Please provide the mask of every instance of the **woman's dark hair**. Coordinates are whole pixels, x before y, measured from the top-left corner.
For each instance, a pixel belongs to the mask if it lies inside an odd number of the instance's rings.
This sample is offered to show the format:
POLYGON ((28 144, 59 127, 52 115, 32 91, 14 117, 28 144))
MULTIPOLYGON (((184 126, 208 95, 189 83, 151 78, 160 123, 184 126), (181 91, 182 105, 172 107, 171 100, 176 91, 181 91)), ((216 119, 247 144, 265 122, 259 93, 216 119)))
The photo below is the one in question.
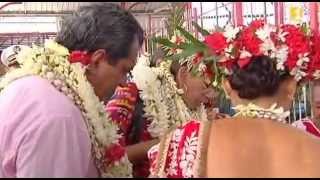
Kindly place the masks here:
POLYGON ((76 50, 84 50, 92 52, 98 49, 105 49, 113 61, 112 63, 116 63, 119 58, 126 58, 129 56, 130 48, 137 36, 140 46, 142 45, 144 38, 143 30, 132 14, 119 6, 113 3, 99 2, 101 3, 91 3, 88 5, 80 7, 74 14, 64 18, 61 25, 61 29, 56 37, 56 41, 66 47, 71 51, 76 50))
POLYGON ((232 89, 237 90, 240 98, 249 99, 253 99, 262 96, 270 96, 276 93, 279 87, 280 82, 285 78, 287 74, 281 75, 279 71, 276 70, 276 66, 274 61, 270 57, 262 55, 264 56, 259 56, 253 57, 251 61, 245 68, 241 68, 237 65, 234 66, 232 75, 228 78, 232 89))

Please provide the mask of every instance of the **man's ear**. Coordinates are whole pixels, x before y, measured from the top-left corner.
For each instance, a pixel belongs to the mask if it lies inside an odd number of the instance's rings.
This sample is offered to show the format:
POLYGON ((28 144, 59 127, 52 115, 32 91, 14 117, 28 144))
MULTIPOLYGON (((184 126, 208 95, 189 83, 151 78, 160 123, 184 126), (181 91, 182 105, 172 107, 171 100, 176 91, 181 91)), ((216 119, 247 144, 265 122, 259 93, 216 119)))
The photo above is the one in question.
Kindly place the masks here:
POLYGON ((100 62, 104 61, 108 61, 107 56, 106 50, 102 49, 99 49, 97 50, 92 54, 91 59, 90 66, 97 67, 100 62))
POLYGON ((230 97, 231 95, 232 90, 231 86, 229 82, 225 77, 224 79, 223 79, 221 84, 225 93, 226 97, 230 97))
POLYGON ((292 77, 293 78, 288 78, 283 81, 286 81, 282 83, 282 86, 285 86, 280 88, 287 88, 285 89, 287 90, 282 92, 287 92, 287 95, 290 100, 293 100, 296 92, 297 85, 297 81, 292 77))
POLYGON ((188 70, 186 66, 181 66, 178 71, 177 76, 180 81, 184 82, 187 77, 188 73, 188 70))

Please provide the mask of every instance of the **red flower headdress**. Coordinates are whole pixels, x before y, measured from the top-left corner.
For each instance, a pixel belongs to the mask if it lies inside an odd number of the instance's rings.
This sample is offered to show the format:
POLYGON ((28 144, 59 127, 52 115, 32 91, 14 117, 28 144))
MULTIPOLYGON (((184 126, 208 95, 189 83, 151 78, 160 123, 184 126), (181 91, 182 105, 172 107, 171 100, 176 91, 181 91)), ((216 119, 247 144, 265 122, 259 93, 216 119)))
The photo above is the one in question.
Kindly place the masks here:
POLYGON ((291 25, 284 25, 277 27, 273 25, 267 24, 262 20, 257 20, 245 27, 240 27, 234 28, 230 26, 223 31, 225 32, 215 32, 205 37, 205 42, 212 54, 217 55, 221 57, 218 64, 225 67, 230 70, 230 68, 233 64, 237 64, 241 68, 245 68, 252 60, 254 56, 265 55, 270 57, 275 60, 277 65, 276 68, 280 71, 289 71, 291 75, 294 75, 296 80, 299 80, 303 78, 320 78, 320 39, 318 34, 312 34, 310 30, 305 25, 301 26, 291 25))
POLYGON ((158 37, 153 40, 160 44, 165 51, 166 55, 165 60, 171 60, 178 61, 182 64, 186 64, 191 72, 196 75, 201 75, 205 77, 206 81, 210 82, 214 80, 216 82, 216 86, 219 84, 216 79, 216 75, 215 68, 214 64, 210 60, 211 56, 208 52, 208 48, 205 43, 198 40, 191 34, 182 28, 179 25, 176 29, 175 33, 171 39, 158 37))

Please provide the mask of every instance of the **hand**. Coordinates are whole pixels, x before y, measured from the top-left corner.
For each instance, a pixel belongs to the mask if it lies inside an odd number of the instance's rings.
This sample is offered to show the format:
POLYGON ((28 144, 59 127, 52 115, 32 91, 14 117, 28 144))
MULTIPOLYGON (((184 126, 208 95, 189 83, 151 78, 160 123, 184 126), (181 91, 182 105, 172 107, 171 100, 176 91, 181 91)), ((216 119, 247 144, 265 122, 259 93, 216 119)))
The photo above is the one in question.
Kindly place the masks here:
POLYGON ((207 116, 209 121, 211 120, 215 120, 220 119, 229 118, 230 116, 226 114, 220 113, 219 114, 219 110, 217 108, 214 108, 207 110, 207 116))
POLYGON ((221 113, 217 113, 216 115, 216 119, 219 119, 230 118, 231 116, 227 114, 221 113))

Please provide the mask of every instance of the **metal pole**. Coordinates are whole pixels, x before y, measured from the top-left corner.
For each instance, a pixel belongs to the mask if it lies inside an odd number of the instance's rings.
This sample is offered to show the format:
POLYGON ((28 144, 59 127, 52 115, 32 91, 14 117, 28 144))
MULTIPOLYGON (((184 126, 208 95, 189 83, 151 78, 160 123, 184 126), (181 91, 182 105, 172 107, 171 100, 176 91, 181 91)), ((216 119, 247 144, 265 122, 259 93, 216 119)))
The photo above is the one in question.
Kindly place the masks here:
POLYGON ((253 15, 253 4, 252 6, 253 2, 250 2, 251 14, 251 21, 253 21, 254 20, 253 15))
POLYGON ((218 15, 219 15, 218 10, 218 2, 216 2, 215 4, 216 8, 215 6, 216 10, 216 26, 219 27, 219 23, 218 18, 219 20, 218 15))
MULTIPOLYGON (((193 8, 194 12, 193 10, 194 14, 194 17, 193 15, 194 19, 194 20, 197 24, 198 22, 197 9, 195 8, 193 8)), ((194 28, 196 38, 198 38, 198 32, 196 28, 194 28)))
POLYGON ((280 23, 279 18, 279 6, 278 2, 274 2, 274 8, 275 12, 274 10, 275 18, 275 25, 278 26, 280 25, 279 21, 280 23))
POLYGON ((266 23, 267 21, 267 6, 265 1, 264 3, 264 17, 266 23))
POLYGON ((279 4, 279 22, 280 24, 284 24, 284 3, 286 2, 278 2, 279 4))
POLYGON ((243 25, 243 17, 242 2, 234 2, 233 7, 233 21, 235 26, 239 26, 243 25))
POLYGON ((200 16, 201 20, 200 18, 201 22, 201 28, 203 28, 203 16, 202 18, 203 11, 202 2, 200 2, 200 16))
POLYGON ((318 11, 318 6, 317 2, 309 2, 310 14, 310 25, 312 29, 316 32, 320 31, 319 30, 319 26, 318 11))

